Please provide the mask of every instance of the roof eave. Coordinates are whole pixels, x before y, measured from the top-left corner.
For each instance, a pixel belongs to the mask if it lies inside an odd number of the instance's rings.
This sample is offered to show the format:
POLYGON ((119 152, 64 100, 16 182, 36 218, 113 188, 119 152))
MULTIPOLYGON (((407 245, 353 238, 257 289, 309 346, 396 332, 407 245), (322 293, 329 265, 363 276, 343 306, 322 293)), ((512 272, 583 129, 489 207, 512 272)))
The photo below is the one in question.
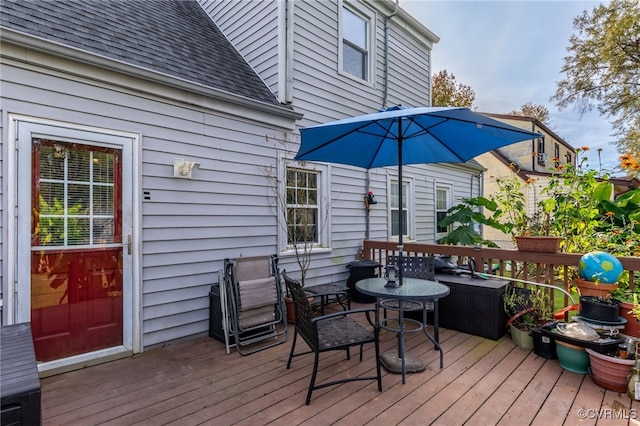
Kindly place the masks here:
POLYGON ((278 115, 288 119, 298 120, 302 119, 302 114, 297 112, 287 105, 276 105, 253 99, 229 92, 137 66, 98 54, 79 49, 4 27, 0 27, 0 36, 3 44, 8 43, 25 48, 94 66, 118 72, 123 74, 180 89, 204 96, 235 104, 242 107, 250 107, 264 112, 278 115))

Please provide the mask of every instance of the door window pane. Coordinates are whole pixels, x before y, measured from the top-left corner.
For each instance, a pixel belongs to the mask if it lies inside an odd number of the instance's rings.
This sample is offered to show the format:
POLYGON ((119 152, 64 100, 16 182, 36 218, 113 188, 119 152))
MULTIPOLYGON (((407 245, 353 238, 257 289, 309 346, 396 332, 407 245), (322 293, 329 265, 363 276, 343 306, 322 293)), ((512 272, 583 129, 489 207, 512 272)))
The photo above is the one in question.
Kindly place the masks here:
POLYGON ((35 139, 33 145, 35 160, 38 168, 35 172, 37 183, 37 202, 33 207, 34 217, 32 241, 35 246, 68 246, 116 243, 114 221, 115 216, 114 183, 114 168, 116 157, 114 153, 94 147, 90 149, 83 145, 63 142, 35 139), (109 230, 112 234, 106 235, 105 230, 109 230), (105 227, 105 223, 112 225, 105 227), (99 234, 94 233, 99 229, 99 234))

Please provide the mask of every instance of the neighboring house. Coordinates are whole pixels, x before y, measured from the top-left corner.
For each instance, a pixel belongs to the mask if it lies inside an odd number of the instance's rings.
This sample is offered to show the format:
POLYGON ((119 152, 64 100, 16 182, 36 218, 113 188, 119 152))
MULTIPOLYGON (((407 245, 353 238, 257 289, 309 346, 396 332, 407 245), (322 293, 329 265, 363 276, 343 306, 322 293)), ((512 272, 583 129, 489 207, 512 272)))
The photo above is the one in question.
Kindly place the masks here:
MULTIPOLYGON (((209 294, 225 258, 279 253, 282 267, 296 272, 276 196, 285 192, 286 175, 304 177, 306 184, 297 189, 317 194, 317 246, 313 255, 309 285, 347 280, 346 263, 354 260, 364 238, 384 240, 397 238, 397 177, 395 168, 367 171, 343 166, 291 163, 299 138, 298 127, 377 110, 386 104, 430 105, 430 54, 437 37, 391 2, 293 1, 225 2, 152 0, 54 2, 1 0, 0 26, 2 41, 0 100, 2 122, 0 184, 0 275, 3 325, 31 321, 41 371, 52 372, 135 353, 170 340, 206 332, 209 318, 209 294), (362 200, 371 189, 379 201, 368 213, 362 200), (188 162, 174 167, 177 158, 188 162)), ((448 230, 436 228, 436 219, 461 198, 479 194, 482 168, 474 161, 467 164, 405 167, 406 240, 432 242, 448 230)))
MULTIPOLYGON (((576 152, 573 147, 540 121, 529 117, 484 113, 486 115, 515 126, 540 133, 545 137, 517 143, 477 156, 476 160, 487 170, 484 176, 484 194, 491 194, 496 192, 496 179, 513 175, 514 171, 510 166, 514 164, 517 178, 521 179, 522 185, 526 192, 527 212, 532 214, 536 205, 541 199, 540 191, 546 186, 551 175, 550 168, 554 167, 555 161, 559 164, 576 164, 576 152), (525 185, 526 181, 532 181, 532 183, 525 185)), ((490 227, 484 227, 483 236, 504 248, 515 248, 510 236, 490 227)))
MULTIPOLYGON (((535 206, 542 198, 541 192, 548 184, 552 169, 555 165, 570 164, 575 165, 578 160, 575 148, 538 120, 528 117, 487 113, 483 114, 515 126, 543 134, 544 138, 516 143, 481 155, 475 158, 486 170, 483 183, 483 194, 489 194, 496 193, 496 178, 511 176, 515 173, 510 166, 514 165, 517 172, 516 176, 521 180, 522 186, 526 190, 527 212, 532 215, 535 206), (532 182, 525 186, 526 181, 532 182)), ((640 182, 637 178, 613 177, 609 181, 614 184, 613 198, 628 191, 639 187, 640 182)), ((483 237, 494 242, 504 248, 515 248, 510 236, 490 227, 483 227, 483 237)), ((598 166, 590 163, 590 169, 598 166)))

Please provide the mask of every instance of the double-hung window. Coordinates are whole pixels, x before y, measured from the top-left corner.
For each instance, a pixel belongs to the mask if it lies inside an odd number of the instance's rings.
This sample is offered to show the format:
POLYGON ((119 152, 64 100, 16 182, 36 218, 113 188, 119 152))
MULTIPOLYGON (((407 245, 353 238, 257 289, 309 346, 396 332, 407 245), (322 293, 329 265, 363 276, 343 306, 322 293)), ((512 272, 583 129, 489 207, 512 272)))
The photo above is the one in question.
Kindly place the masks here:
POLYGON ((436 187, 435 193, 436 197, 435 204, 436 210, 435 214, 436 218, 436 233, 438 238, 442 237, 449 231, 448 227, 440 225, 440 222, 447 216, 447 212, 450 207, 450 188, 446 187, 442 187, 438 186, 440 187, 436 187))
POLYGON ((287 239, 287 245, 290 246, 296 244, 310 244, 314 245, 319 243, 319 212, 318 173, 307 170, 287 167, 286 174, 286 186, 285 191, 286 195, 287 239))
POLYGON ((411 202, 412 188, 409 181, 404 181, 402 185, 402 198, 400 201, 399 188, 400 190, 399 182, 396 180, 390 182, 390 201, 391 235, 392 239, 398 239, 400 232, 400 205, 402 205, 402 231, 403 239, 410 239, 413 225, 413 206, 411 202))
POLYGON ((372 30, 374 22, 373 15, 367 15, 366 11, 356 10, 343 4, 342 10, 340 54, 342 71, 362 80, 371 81, 372 30))

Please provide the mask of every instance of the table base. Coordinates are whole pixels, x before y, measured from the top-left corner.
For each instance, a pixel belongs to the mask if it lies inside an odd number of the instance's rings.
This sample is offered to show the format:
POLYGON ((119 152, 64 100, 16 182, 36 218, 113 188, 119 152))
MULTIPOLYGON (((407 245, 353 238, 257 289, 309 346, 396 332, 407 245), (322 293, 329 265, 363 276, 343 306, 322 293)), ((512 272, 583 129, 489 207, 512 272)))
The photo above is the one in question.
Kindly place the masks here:
MULTIPOLYGON (((381 355, 380 361, 383 366, 388 372, 396 374, 402 374, 402 359, 399 357, 397 352, 388 352, 381 355)), ((424 371, 426 367, 422 361, 410 353, 405 353, 404 362, 405 360, 405 373, 415 373, 424 371)))

